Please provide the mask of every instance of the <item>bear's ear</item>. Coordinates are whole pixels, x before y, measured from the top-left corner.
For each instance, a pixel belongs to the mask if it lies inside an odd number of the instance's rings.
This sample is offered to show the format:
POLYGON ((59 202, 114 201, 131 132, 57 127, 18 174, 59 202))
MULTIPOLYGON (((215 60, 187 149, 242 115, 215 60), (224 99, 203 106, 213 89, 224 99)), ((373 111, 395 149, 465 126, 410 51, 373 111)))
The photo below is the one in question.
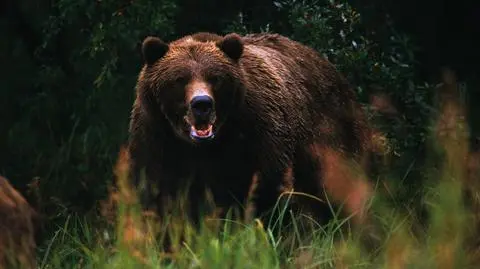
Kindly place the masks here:
POLYGON ((142 53, 144 62, 148 65, 151 65, 166 54, 169 48, 168 44, 167 44, 157 37, 155 37, 149 36, 144 39, 142 46, 142 53))
POLYGON ((217 47, 224 52, 227 56, 236 61, 238 61, 242 55, 243 53, 243 42, 241 36, 235 33, 231 33, 226 35, 223 39, 216 42, 217 47))

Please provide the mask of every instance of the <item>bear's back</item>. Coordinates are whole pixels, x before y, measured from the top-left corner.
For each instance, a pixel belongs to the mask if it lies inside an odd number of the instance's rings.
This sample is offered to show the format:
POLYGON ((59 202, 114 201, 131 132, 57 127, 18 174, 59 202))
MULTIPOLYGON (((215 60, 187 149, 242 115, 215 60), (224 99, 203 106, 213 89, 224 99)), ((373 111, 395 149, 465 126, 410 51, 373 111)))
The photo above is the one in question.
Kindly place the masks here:
MULTIPOLYGON (((337 141, 339 136, 352 132, 349 128, 363 128, 356 125, 363 125, 363 120, 355 118, 359 110, 355 99, 355 95, 346 79, 338 71, 334 65, 312 48, 281 35, 277 34, 259 33, 261 34, 250 34, 243 37, 246 53, 243 65, 250 68, 245 68, 250 80, 254 81, 253 86, 264 85, 261 81, 268 77, 268 81, 275 81, 275 87, 263 87, 250 93, 254 98, 271 99, 271 95, 282 98, 276 98, 277 102, 267 104, 271 107, 275 107, 292 126, 298 135, 317 134, 327 135, 330 140, 337 141), (321 130, 328 122, 335 122, 335 131, 325 134, 321 130), (351 126, 346 127, 338 125, 339 119, 349 122, 351 119, 351 126)), ((366 139, 362 131, 357 131, 360 138, 350 138, 346 140, 358 140, 362 141, 366 139)), ((363 142, 356 141, 358 145, 353 147, 363 147, 363 142)), ((349 143, 349 141, 342 141, 342 143, 349 143)))
POLYGON ((305 60, 316 62, 320 61, 323 65, 327 63, 325 59, 316 51, 308 46, 293 40, 285 36, 279 34, 269 33, 258 33, 254 34, 248 34, 243 37, 244 44, 247 45, 268 48, 277 51, 283 55, 292 59, 305 58, 305 60))
POLYGON ((338 72, 333 64, 323 57, 317 51, 310 47, 279 34, 262 33, 244 35, 243 39, 245 50, 242 63, 247 73, 253 76, 257 75, 261 79, 267 76, 273 79, 279 86, 284 87, 284 93, 297 102, 303 103, 307 100, 300 100, 302 95, 306 94, 311 95, 306 99, 315 100, 324 100, 330 92, 339 90, 338 85, 345 82, 338 72))
POLYGON ((247 34, 243 38, 245 49, 257 57, 259 61, 264 61, 267 63, 272 61, 276 62, 275 67, 283 66, 283 72, 279 75, 307 86, 309 84, 319 84, 313 88, 327 88, 338 82, 337 71, 335 67, 330 62, 314 49, 310 47, 279 34, 266 33, 247 34))

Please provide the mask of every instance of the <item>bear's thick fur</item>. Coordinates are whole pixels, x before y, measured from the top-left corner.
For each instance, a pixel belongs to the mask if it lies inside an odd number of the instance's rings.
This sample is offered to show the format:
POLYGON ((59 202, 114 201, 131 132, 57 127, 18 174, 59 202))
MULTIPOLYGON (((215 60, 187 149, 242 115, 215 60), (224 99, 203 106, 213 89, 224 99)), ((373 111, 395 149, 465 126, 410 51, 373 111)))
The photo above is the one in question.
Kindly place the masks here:
MULTIPOLYGON (((129 152, 134 183, 141 191, 142 204, 149 207, 154 200, 160 213, 166 205, 165 197, 173 198, 183 187, 190 186, 188 200, 191 205, 198 206, 205 197, 203 188, 209 188, 217 206, 225 208, 245 201, 255 174, 258 179, 253 200, 258 216, 273 208, 282 189, 286 173, 291 172, 295 190, 320 195, 322 184, 318 181, 320 156, 311 150, 318 145, 340 151, 360 162, 369 151, 371 134, 353 92, 346 81, 334 66, 312 49, 288 38, 277 34, 252 34, 243 36, 233 33, 224 36, 208 33, 196 33, 167 44, 155 36, 144 39, 142 49, 144 64, 138 79, 130 126, 129 152), (143 170, 146 180, 146 185, 140 181, 143 170), (202 95, 202 103, 192 101, 202 95), (206 112, 205 117, 196 116, 206 112)), ((192 214, 197 218, 198 208, 192 208, 192 214)))
POLYGON ((35 249, 36 247, 34 231, 34 218, 36 215, 33 209, 20 193, 15 189, 10 184, 4 177, 0 176, 0 268, 36 268, 36 262, 35 249))

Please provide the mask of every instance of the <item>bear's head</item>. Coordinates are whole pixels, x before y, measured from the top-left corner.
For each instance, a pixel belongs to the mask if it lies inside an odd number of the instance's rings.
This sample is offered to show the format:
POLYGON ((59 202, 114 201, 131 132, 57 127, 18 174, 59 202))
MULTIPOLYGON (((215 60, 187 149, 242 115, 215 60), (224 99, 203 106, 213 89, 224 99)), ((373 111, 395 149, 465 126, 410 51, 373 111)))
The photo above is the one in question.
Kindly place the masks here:
POLYGON ((239 61, 242 56, 244 47, 241 37, 234 33, 222 37, 214 34, 202 33, 185 37, 167 44, 157 37, 148 37, 143 41, 142 48, 144 67, 141 78, 143 94, 149 100, 149 105, 155 106, 168 121, 176 135, 190 142, 212 141, 221 130, 221 128, 230 116, 237 111, 243 100, 245 92, 242 72, 239 66, 239 61))

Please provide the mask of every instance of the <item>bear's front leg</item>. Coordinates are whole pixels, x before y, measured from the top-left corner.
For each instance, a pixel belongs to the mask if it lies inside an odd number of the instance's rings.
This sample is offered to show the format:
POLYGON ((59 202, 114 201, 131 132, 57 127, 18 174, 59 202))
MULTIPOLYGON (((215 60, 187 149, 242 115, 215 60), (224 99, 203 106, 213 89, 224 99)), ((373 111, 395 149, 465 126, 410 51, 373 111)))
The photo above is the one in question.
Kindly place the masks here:
POLYGON ((290 168, 286 168, 282 171, 276 171, 260 172, 254 177, 256 180, 252 200, 255 212, 255 216, 261 220, 264 225, 269 226, 274 225, 276 228, 283 223, 286 216, 282 216, 281 213, 284 209, 282 204, 277 202, 285 189, 285 177, 289 174, 290 168))

